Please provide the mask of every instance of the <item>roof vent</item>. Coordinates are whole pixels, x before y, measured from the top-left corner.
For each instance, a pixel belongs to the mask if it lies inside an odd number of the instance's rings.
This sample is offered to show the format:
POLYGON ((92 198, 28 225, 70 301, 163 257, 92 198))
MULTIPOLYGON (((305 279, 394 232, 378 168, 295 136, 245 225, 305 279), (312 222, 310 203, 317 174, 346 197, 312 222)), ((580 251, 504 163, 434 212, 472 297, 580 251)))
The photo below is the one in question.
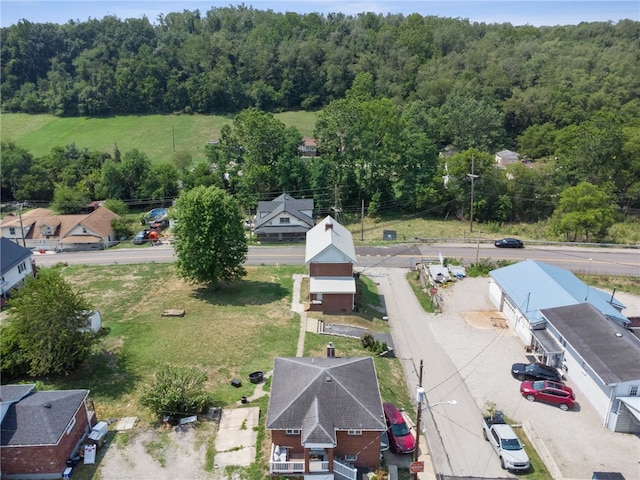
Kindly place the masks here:
POLYGON ((330 383, 332 380, 331 376, 327 375, 325 378, 325 381, 328 383, 330 383))
POLYGON ((43 404, 43 408, 44 407, 49 409, 53 407, 52 406, 51 403, 47 403, 43 404))
POLYGON ((621 338, 623 336, 622 333, 618 332, 616 332, 615 335, 616 337, 621 338))
POLYGON ((333 224, 331 223, 326 223, 325 226, 325 231, 330 230, 334 229, 333 228, 333 224))

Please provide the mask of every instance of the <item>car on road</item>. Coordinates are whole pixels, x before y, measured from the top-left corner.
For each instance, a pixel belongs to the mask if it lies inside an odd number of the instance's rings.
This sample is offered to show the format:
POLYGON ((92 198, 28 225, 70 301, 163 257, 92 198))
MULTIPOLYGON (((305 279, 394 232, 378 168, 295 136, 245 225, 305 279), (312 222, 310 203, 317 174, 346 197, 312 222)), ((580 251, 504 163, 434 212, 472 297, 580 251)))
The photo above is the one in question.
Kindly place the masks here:
POLYGON ((570 387, 562 383, 544 380, 526 381, 522 382, 520 389, 521 394, 529 401, 539 401, 550 404, 557 405, 561 410, 565 411, 574 406, 575 402, 575 395, 570 387))
POLYGON ((532 363, 528 364, 520 363, 514 363, 511 368, 511 373, 513 377, 520 381, 529 380, 548 380, 558 382, 562 382, 561 374, 559 372, 556 368, 539 363, 532 363))
POLYGON ((495 240, 494 243, 495 247, 504 248, 524 248, 524 244, 521 240, 514 238, 504 238, 499 240, 495 240))
POLYGON ((388 429, 388 436, 390 448, 395 454, 403 454, 412 453, 416 447, 415 442, 415 437, 411 432, 401 412, 394 404, 389 402, 383 404, 383 409, 388 429))

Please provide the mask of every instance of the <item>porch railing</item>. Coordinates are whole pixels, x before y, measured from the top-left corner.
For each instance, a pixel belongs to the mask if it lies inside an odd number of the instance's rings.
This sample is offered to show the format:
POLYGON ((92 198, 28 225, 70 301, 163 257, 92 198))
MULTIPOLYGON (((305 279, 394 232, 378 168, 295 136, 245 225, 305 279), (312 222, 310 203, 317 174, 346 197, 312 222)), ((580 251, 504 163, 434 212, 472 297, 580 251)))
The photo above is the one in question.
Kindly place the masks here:
POLYGON ((357 470, 354 468, 342 463, 335 458, 333 463, 334 469, 334 473, 339 480, 357 480, 357 470))
MULTIPOLYGON (((305 472, 305 462, 303 458, 297 459, 290 459, 288 453, 284 448, 277 456, 275 453, 275 445, 272 444, 271 453, 269 464, 271 474, 295 474, 304 473, 325 472, 329 471, 329 461, 309 461, 309 472, 305 472)), ((336 476, 336 480, 357 480, 357 470, 353 467, 346 464, 335 458, 333 464, 333 472, 336 476)))

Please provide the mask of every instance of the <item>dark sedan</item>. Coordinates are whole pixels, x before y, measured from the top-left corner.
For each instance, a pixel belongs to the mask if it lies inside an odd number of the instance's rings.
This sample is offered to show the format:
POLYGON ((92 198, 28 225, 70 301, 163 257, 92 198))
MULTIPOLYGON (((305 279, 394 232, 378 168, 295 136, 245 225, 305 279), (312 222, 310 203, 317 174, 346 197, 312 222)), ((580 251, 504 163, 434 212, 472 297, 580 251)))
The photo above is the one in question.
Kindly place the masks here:
POLYGON ((557 369, 553 367, 538 363, 528 364, 516 363, 512 365, 511 373, 513 377, 521 381, 528 380, 549 380, 557 382, 561 382, 562 380, 561 376, 557 369))
POLYGON ((502 248, 524 248, 524 245, 522 241, 514 238, 505 238, 498 240, 494 241, 494 245, 497 247, 502 248))

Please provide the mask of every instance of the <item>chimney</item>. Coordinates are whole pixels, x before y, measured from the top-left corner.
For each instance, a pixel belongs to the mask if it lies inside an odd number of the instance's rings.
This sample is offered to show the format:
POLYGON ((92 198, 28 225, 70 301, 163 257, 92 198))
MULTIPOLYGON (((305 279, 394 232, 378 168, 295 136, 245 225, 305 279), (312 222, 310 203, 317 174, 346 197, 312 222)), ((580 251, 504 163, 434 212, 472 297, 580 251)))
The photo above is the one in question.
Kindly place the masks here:
POLYGON ((327 356, 328 358, 332 358, 335 357, 335 350, 334 346, 332 342, 328 342, 330 343, 327 346, 327 356))
POLYGON ((325 224, 325 231, 330 230, 334 229, 333 228, 333 224, 329 222, 325 224))

